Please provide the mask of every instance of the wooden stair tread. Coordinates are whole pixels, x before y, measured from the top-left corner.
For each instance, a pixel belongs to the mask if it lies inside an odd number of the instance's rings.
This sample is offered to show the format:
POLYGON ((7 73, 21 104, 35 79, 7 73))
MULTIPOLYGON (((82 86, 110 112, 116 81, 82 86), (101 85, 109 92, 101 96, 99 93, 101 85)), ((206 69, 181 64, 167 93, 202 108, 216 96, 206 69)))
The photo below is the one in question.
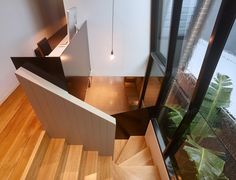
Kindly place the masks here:
POLYGON ((123 180, 131 180, 129 179, 136 180, 159 180, 161 179, 159 175, 158 170, 156 166, 122 166, 114 165, 114 167, 113 176, 114 180, 122 179, 123 180))
POLYGON ((127 173, 124 169, 120 168, 121 167, 113 163, 112 170, 112 174, 113 180, 135 180, 137 179, 134 175, 127 173))
POLYGON ((117 161, 115 162, 118 164, 119 164, 125 161, 130 158, 137 153, 142 150, 146 147, 146 143, 144 137, 145 136, 130 136, 130 137, 127 143, 123 149, 123 150, 120 155, 117 161))
POLYGON ((68 152, 67 156, 65 160, 65 166, 62 173, 61 178, 61 179, 65 179, 65 180, 69 179, 71 180, 80 178, 79 177, 79 172, 82 155, 83 147, 82 145, 69 145, 68 148, 68 152))
POLYGON ((120 166, 138 166, 153 165, 152 158, 150 151, 148 147, 146 147, 146 148, 136 154, 127 160, 121 163, 120 166))
POLYGON ((80 171, 80 175, 79 173, 80 178, 78 179, 95 179, 93 178, 97 179, 97 174, 98 158, 98 152, 96 151, 84 151, 82 158, 80 171))
POLYGON ((45 131, 41 131, 41 132, 36 144, 32 153, 27 164, 21 177, 21 179, 36 179, 36 176, 39 170, 40 166, 41 163, 47 150, 49 142, 49 138, 46 133, 45 131))
POLYGON ((42 131, 40 130, 42 129, 38 129, 30 138, 28 142, 25 144, 19 159, 16 165, 12 171, 10 176, 9 179, 17 179, 22 176, 23 173, 30 159, 30 158, 35 146, 37 143, 42 131))
POLYGON ((88 175, 84 177, 84 180, 96 180, 97 178, 97 173, 93 173, 93 174, 88 175))
POLYGON ((114 146, 114 150, 113 161, 116 162, 120 155, 120 154, 125 146, 128 140, 126 139, 118 139, 116 140, 115 141, 114 146))
POLYGON ((110 156, 99 156, 98 161, 97 179, 100 180, 111 180, 112 178, 112 170, 111 172, 112 164, 112 157, 110 156))
POLYGON ((66 148, 65 143, 65 139, 51 139, 47 150, 43 160, 40 167, 37 177, 37 179, 54 179, 56 178, 58 174, 57 174, 60 169, 60 164, 63 159, 63 155, 65 152, 66 148))

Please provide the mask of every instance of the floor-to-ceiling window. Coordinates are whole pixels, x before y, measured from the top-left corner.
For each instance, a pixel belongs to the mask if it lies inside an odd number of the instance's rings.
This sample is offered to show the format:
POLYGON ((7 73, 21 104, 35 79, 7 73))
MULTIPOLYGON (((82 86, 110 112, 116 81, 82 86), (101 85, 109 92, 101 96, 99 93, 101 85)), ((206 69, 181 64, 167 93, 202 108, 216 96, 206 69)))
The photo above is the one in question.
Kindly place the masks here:
MULTIPOLYGON (((236 26, 235 22, 236 12, 236 3, 232 0, 204 0, 200 1, 192 0, 188 0, 179 1, 182 9, 178 9, 178 3, 170 1, 162 1, 160 0, 153 3, 160 12, 151 14, 156 16, 152 24, 158 27, 153 27, 152 38, 159 41, 154 41, 152 59, 156 60, 160 70, 169 82, 165 88, 161 87, 160 94, 166 96, 165 98, 161 97, 162 101, 158 104, 156 118, 164 140, 166 147, 162 148, 168 169, 173 167, 174 171, 170 171, 170 175, 176 175, 176 179, 236 179, 236 145, 235 141, 236 127, 236 88, 234 88, 236 83, 236 49, 234 45, 236 44, 236 26), (177 10, 180 14, 179 23, 173 23, 173 15, 178 14, 177 10), (170 74, 164 69, 169 66, 172 70, 170 74), (175 31, 171 28, 178 28, 178 35, 173 35, 175 31), (178 40, 174 44, 169 40, 174 38, 178 40), (170 54, 174 53, 174 59, 170 54), (170 66, 170 60, 174 62, 170 66), (171 52, 173 48, 175 52, 171 52)), ((153 66, 149 66, 149 79, 152 78, 153 66)))

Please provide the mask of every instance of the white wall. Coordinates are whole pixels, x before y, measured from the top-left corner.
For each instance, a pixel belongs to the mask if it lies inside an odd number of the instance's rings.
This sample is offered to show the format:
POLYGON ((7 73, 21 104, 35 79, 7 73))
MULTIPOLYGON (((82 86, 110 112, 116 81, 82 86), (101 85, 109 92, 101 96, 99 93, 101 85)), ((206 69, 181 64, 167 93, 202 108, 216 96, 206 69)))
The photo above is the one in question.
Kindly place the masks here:
POLYGON ((109 58, 111 50, 111 34, 112 12, 112 0, 64 0, 65 6, 67 8, 77 5, 78 11, 78 24, 81 25, 86 19, 88 23, 89 40, 92 75, 101 76, 144 76, 147 61, 149 53, 150 35, 150 0, 115 0, 114 35, 114 49, 115 59, 111 62, 109 58))
POLYGON ((56 10, 48 10, 47 7, 56 5, 54 4, 59 2, 58 1, 54 1, 46 6, 45 7, 45 2, 49 1, 47 0, 1 0, 0 5, 0 22, 1 26, 0 31, 0 92, 0 104, 7 98, 10 93, 17 87, 18 83, 14 74, 15 69, 10 59, 11 56, 35 56, 33 51, 36 47, 36 43, 43 37, 49 37, 52 33, 56 31, 59 26, 64 23, 61 14, 55 14, 56 10))

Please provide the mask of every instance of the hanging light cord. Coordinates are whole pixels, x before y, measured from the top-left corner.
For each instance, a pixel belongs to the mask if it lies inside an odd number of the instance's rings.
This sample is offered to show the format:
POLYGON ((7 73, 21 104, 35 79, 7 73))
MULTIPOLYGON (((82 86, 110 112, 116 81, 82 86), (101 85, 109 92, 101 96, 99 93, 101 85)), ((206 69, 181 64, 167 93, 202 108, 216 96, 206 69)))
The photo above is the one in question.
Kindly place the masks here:
POLYGON ((114 0, 112 2, 112 49, 111 53, 113 54, 113 43, 114 29, 114 0))

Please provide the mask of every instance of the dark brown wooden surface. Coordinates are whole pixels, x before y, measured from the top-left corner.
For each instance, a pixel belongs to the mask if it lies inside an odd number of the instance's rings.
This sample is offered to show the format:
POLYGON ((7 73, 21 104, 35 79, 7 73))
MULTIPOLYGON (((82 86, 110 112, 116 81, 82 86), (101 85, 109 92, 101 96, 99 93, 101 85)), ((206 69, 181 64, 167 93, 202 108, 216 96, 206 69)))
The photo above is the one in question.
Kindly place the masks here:
POLYGON ((66 78, 67 82, 68 92, 74 96, 84 101, 85 99, 86 93, 89 83, 89 77, 85 76, 84 77, 80 77, 76 76, 77 77, 68 77, 66 78))
POLYGON ((55 33, 55 34, 48 38, 48 41, 52 49, 54 49, 63 39, 67 34, 67 25, 64 26, 55 33))

